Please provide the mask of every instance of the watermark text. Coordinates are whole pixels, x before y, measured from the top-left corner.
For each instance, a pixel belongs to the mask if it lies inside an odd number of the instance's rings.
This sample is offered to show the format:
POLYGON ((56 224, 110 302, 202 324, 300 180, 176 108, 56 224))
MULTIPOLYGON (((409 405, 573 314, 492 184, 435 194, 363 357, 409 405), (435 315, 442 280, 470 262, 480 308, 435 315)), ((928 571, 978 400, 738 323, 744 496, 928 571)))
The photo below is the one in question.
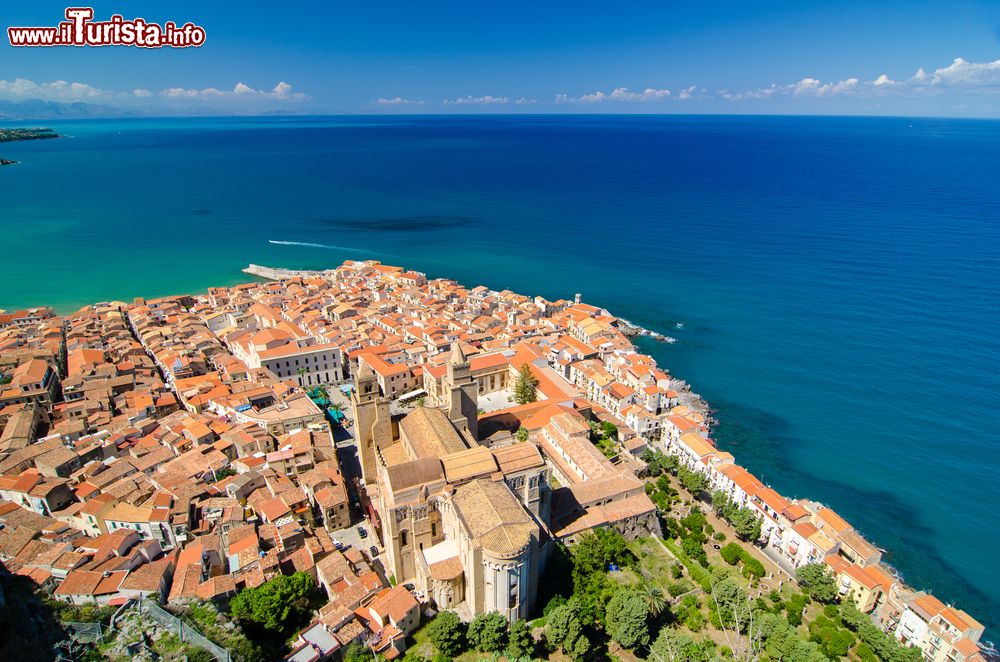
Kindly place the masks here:
POLYGON ((7 31, 10 44, 16 47, 97 46, 129 46, 143 48, 178 48, 199 47, 205 43, 206 37, 205 29, 190 22, 179 26, 171 20, 161 25, 141 18, 127 19, 118 14, 112 15, 108 21, 94 21, 94 10, 89 7, 70 7, 65 10, 65 20, 52 27, 8 27, 7 31))

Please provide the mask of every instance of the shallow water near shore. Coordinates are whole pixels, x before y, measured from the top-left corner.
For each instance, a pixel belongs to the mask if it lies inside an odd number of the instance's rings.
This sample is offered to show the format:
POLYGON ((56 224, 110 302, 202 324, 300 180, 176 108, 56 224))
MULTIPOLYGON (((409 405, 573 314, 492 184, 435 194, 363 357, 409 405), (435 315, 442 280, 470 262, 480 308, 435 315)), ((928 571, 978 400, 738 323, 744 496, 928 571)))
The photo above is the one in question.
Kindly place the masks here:
POLYGON ((585 300, 679 341, 670 345, 643 338, 636 342, 674 374, 689 381, 718 411, 717 443, 784 495, 815 498, 834 508, 881 548, 909 582, 963 608, 988 626, 988 639, 1000 628, 1000 569, 991 554, 1000 544, 995 512, 1000 505, 1000 305, 1000 122, 899 118, 701 117, 361 117, 49 122, 65 139, 4 144, 0 156, 21 161, 0 171, 0 213, 6 270, 0 285, 0 308, 50 303, 64 312, 96 300, 193 291, 243 281, 246 264, 325 269, 348 259, 372 258, 459 280, 556 298, 582 293, 585 300))

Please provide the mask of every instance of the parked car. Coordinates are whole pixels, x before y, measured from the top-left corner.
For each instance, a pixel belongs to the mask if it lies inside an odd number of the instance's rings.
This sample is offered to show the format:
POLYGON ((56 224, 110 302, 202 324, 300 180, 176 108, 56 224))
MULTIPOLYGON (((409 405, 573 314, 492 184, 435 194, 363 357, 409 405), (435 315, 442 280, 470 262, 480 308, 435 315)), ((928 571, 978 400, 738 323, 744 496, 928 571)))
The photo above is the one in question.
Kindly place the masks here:
POLYGON ((370 557, 373 559, 379 556, 379 551, 377 547, 373 546, 369 547, 370 557))
POLYGON ((359 536, 363 539, 367 538, 368 534, 365 528, 361 526, 358 527, 358 532, 359 536))

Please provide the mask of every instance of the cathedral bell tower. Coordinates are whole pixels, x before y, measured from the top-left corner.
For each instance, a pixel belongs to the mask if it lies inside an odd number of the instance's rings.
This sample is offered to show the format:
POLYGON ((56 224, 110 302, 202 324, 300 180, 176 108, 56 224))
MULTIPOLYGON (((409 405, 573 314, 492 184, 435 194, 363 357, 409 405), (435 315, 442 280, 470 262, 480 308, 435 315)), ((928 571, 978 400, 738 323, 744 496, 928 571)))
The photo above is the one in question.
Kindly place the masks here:
POLYGON ((359 368, 354 377, 352 400, 356 433, 364 483, 371 484, 375 482, 377 469, 376 449, 388 444, 392 443, 392 433, 389 400, 381 394, 379 385, 373 370, 365 361, 364 356, 359 356, 359 368))
POLYGON ((478 385, 472 375, 469 361, 461 347, 461 342, 457 340, 452 343, 452 349, 448 364, 446 391, 449 395, 448 419, 459 429, 465 430, 473 441, 477 441, 478 425, 478 385))

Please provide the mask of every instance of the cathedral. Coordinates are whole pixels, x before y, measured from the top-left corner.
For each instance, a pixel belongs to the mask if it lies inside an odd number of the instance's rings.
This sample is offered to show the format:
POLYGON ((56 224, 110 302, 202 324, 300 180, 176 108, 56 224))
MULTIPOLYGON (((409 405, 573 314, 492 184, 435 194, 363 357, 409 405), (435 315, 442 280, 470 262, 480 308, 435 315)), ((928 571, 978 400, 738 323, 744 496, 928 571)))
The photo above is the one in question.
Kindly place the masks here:
POLYGON ((445 387, 439 401, 394 418, 390 413, 390 400, 381 393, 375 375, 362 353, 354 381, 353 404, 363 480, 378 521, 374 522, 386 549, 386 570, 400 582, 411 581, 442 609, 454 609, 467 618, 486 612, 498 612, 511 620, 526 617, 533 604, 539 573, 546 556, 551 503, 550 472, 538 447, 531 442, 516 442, 493 448, 478 444, 477 435, 477 387, 466 356, 457 342, 449 357, 445 387))

